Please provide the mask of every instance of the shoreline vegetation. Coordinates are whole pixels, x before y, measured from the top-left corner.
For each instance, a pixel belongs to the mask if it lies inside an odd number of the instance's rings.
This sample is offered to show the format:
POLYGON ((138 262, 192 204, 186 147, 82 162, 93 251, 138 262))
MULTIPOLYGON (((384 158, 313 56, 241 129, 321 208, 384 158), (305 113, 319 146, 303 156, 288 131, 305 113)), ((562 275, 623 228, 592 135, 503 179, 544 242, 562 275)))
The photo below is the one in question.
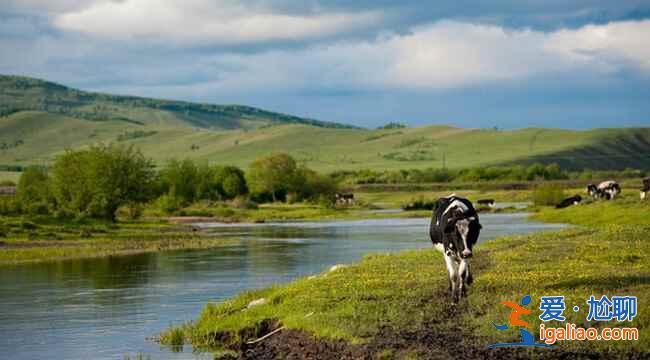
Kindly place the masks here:
MULTIPOLYGON (((212 352, 220 356, 235 356, 239 354, 257 358, 289 357, 316 351, 325 358, 338 358, 342 356, 382 358, 461 358, 465 357, 520 358, 539 356, 546 358, 567 358, 604 356, 610 358, 647 358, 650 354, 650 304, 644 300, 650 298, 650 244, 647 240, 650 229, 650 203, 639 201, 636 192, 624 188, 623 196, 613 201, 590 201, 565 209, 537 206, 531 218, 538 221, 569 223, 578 226, 563 230, 497 238, 479 246, 472 262, 475 279, 468 295, 457 308, 448 302, 446 273, 441 257, 432 249, 368 255, 362 261, 306 278, 260 290, 247 291, 223 303, 207 305, 197 320, 168 328, 160 336, 161 343, 178 350, 185 344, 192 344, 195 350, 212 352), (638 299, 638 316, 624 326, 639 327, 639 341, 558 342, 553 350, 507 349, 489 350, 486 345, 498 342, 516 342, 519 338, 516 330, 496 332, 490 322, 507 319, 507 310, 497 303, 501 301, 515 301, 527 293, 533 297, 535 309, 542 295, 564 295, 568 304, 583 304, 578 313, 565 312, 568 321, 587 327, 623 326, 619 324, 585 321, 587 308, 583 305, 590 295, 635 295, 638 299), (272 333, 261 341, 249 343, 272 333), (451 340, 455 345, 451 350, 448 345, 451 340)), ((535 316, 528 316, 533 329, 537 329, 541 321, 535 316)), ((407 194, 386 194, 389 203, 407 194)))
MULTIPOLYGON (((48 215, 28 215, 0 216, 0 266, 108 256, 117 256, 159 251, 199 249, 231 245, 236 239, 212 238, 192 224, 205 222, 239 223, 243 224, 273 222, 355 220, 378 218, 407 218, 430 217, 430 210, 422 209, 403 211, 399 208, 419 202, 428 203, 439 197, 449 195, 450 191, 373 191, 355 193, 355 204, 351 206, 335 207, 306 203, 275 203, 263 204, 251 209, 235 208, 224 202, 197 202, 183 208, 174 215, 167 215, 145 208, 141 219, 133 220, 122 214, 116 222, 100 219, 58 219, 48 215)), ((468 189, 455 191, 475 202, 482 198, 496 199, 497 204, 505 204, 503 208, 479 208, 481 212, 497 213, 524 212, 532 213, 532 219, 540 221, 572 223, 572 220, 554 217, 555 211, 533 204, 534 190, 488 190, 468 189), (516 203, 524 207, 512 207, 516 203)), ((641 221, 643 216, 641 212, 625 215, 641 221)), ((623 194, 633 199, 632 188, 625 188, 623 194)), ((565 194, 579 193, 582 189, 570 189, 565 194)), ((604 217, 611 212, 602 210, 599 214, 604 217)), ((592 206, 608 206, 599 203, 592 206)))

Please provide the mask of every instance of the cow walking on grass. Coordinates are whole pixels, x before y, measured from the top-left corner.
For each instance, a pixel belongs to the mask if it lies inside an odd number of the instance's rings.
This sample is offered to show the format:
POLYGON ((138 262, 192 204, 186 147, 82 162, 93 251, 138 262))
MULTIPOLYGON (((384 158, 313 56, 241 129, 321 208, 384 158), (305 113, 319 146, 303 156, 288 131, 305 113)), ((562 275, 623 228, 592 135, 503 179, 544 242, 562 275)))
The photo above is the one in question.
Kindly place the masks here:
POLYGON ((444 197, 437 200, 434 206, 430 227, 430 237, 434 246, 443 253, 449 277, 449 284, 453 304, 458 303, 460 297, 466 293, 466 287, 472 283, 473 279, 470 268, 469 260, 472 256, 472 247, 477 243, 481 227, 478 215, 472 203, 468 200, 452 194, 448 197, 444 197))

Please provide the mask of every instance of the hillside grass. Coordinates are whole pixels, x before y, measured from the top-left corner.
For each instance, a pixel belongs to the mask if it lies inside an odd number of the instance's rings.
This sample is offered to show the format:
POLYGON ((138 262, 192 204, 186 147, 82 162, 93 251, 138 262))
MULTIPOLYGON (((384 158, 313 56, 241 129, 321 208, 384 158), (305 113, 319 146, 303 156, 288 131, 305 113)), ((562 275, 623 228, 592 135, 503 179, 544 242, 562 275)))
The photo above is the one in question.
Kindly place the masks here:
POLYGON ((341 170, 380 169, 387 170, 421 168, 465 168, 478 166, 528 164, 536 161, 561 163, 569 168, 620 169, 627 167, 650 168, 650 128, 634 129, 600 129, 585 131, 550 129, 526 129, 502 131, 483 129, 464 129, 442 126, 381 130, 331 128, 299 124, 274 123, 252 129, 246 128, 223 129, 197 126, 178 119, 168 114, 138 110, 147 122, 136 123, 113 119, 96 121, 63 114, 39 111, 19 111, 0 118, 0 144, 8 144, 0 152, 0 163, 24 165, 35 164, 50 164, 56 156, 68 148, 73 149, 100 142, 134 145, 161 165, 171 158, 192 158, 212 163, 229 164, 245 168, 256 158, 274 152, 286 152, 313 169, 326 172, 341 170), (147 136, 127 136, 139 133, 147 136))
MULTIPOLYGON (((303 331, 320 339, 338 339, 355 344, 377 343, 388 332, 403 334, 423 333, 444 338, 461 331, 464 346, 475 349, 475 354, 487 354, 486 345, 497 342, 515 342, 519 340, 517 331, 495 331, 490 322, 503 323, 507 320, 507 309, 497 303, 501 301, 517 301, 527 294, 533 296, 532 314, 523 318, 532 324, 533 335, 538 339, 539 301, 541 295, 564 295, 569 309, 574 305, 581 305, 579 312, 565 311, 566 320, 582 326, 623 326, 615 323, 586 322, 587 307, 584 302, 592 295, 634 295, 638 297, 638 313, 633 322, 624 325, 639 327, 639 341, 603 342, 558 342, 559 356, 584 356, 595 351, 610 358, 629 358, 634 351, 639 357, 650 356, 650 245, 648 234, 650 230, 650 203, 635 203, 631 198, 618 201, 590 203, 561 210, 543 209, 536 218, 557 222, 569 222, 580 226, 561 231, 545 232, 522 236, 510 236, 488 241, 477 248, 472 263, 475 281, 467 297, 456 308, 449 304, 446 270, 440 254, 433 250, 407 251, 392 255, 368 255, 359 263, 311 278, 303 278, 288 284, 243 293, 231 300, 218 304, 207 304, 197 321, 173 328, 161 335, 161 341, 169 343, 172 333, 198 348, 238 350, 243 342, 257 338, 278 327, 303 331), (268 303, 246 309, 250 301, 265 298, 268 303), (645 217, 626 216, 636 211, 644 213, 645 217), (604 211, 614 216, 603 216, 604 211)), ((390 354, 396 357, 417 355, 427 345, 416 342, 405 347, 394 348, 388 343, 375 354, 390 354)), ((517 349, 513 354, 538 356, 547 349, 517 349)), ((440 356, 451 349, 449 343, 436 350, 440 356)))

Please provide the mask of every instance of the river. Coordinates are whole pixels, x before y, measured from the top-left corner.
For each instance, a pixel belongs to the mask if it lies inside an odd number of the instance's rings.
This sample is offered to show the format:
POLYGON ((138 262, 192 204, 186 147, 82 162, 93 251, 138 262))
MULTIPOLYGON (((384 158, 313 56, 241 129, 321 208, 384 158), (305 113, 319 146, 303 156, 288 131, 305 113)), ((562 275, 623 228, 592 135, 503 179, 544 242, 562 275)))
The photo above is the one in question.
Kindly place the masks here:
MULTIPOLYGON (((30 359, 122 359, 124 355, 145 354, 154 359, 210 359, 209 354, 193 353, 188 345, 183 352, 175 353, 144 338, 157 334, 168 326, 197 318, 206 302, 220 302, 244 290, 260 288, 320 272, 335 264, 356 262, 367 253, 396 251, 431 247, 427 234, 429 219, 413 219, 380 219, 347 221, 252 224, 200 224, 212 236, 240 239, 232 245, 213 249, 154 253, 139 255, 25 265, 0 268, 0 358, 17 360, 30 359)), ((528 220, 526 214, 482 214, 481 242, 499 236, 557 229, 564 225, 539 223, 528 220)))

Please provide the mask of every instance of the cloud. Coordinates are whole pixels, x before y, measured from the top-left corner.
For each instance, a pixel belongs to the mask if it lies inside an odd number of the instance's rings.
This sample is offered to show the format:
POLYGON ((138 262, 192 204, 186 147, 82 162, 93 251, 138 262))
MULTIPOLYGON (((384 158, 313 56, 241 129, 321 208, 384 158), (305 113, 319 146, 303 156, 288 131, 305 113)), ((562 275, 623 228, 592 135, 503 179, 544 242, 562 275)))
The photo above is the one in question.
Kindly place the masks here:
POLYGON ((125 0, 117 1, 97 2, 88 7, 56 15, 53 20, 53 25, 60 29, 113 39, 153 40, 163 42, 173 42, 178 45, 217 44, 234 44, 251 43, 281 40, 294 40, 323 37, 339 33, 363 28, 379 22, 382 18, 382 11, 334 12, 303 14, 282 13, 258 6, 237 4, 226 1, 207 1, 191 0, 183 1, 161 0, 125 0))
POLYGON ((588 25, 576 30, 560 30, 550 34, 546 46, 549 52, 556 53, 578 64, 595 65, 604 71, 616 71, 625 65, 635 67, 644 72, 650 72, 650 19, 641 21, 634 21, 614 22, 604 25, 588 25))
POLYGON ((615 76, 617 72, 631 70, 646 74, 650 73, 650 20, 591 25, 576 29, 565 29, 553 32, 508 29, 498 26, 446 21, 412 29, 411 33, 387 35, 371 41, 339 42, 300 49, 274 50, 251 54, 230 53, 208 56, 200 63, 219 73, 218 79, 199 86, 234 91, 238 89, 247 91, 263 89, 304 91, 308 89, 445 89, 462 88, 487 84, 522 81, 537 77, 556 76, 597 78, 601 76, 615 76))

